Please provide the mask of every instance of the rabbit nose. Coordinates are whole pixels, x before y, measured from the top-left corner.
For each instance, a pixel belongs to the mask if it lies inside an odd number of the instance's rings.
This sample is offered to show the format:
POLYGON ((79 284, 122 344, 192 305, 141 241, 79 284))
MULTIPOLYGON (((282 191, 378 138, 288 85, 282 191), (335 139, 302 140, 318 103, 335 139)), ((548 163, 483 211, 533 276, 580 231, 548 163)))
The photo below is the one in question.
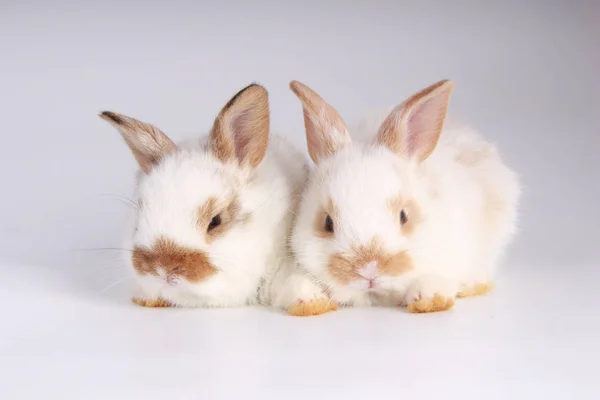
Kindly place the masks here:
POLYGON ((167 275, 165 278, 166 283, 170 285, 176 285, 179 281, 179 280, 176 276, 172 275, 167 275))
POLYGON ((372 261, 357 270, 357 273, 364 278, 370 281, 370 287, 372 287, 373 280, 379 275, 378 264, 376 261, 372 261))

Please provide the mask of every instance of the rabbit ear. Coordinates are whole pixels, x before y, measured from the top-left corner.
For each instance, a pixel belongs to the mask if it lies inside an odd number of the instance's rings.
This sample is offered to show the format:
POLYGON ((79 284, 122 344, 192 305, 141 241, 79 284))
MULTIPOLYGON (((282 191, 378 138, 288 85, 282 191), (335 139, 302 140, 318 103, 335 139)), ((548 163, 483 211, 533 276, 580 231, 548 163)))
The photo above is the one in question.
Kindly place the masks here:
POLYGON ((115 126, 120 133, 131 150, 135 158, 143 172, 149 173, 153 166, 157 164, 163 156, 176 150, 176 146, 164 133, 154 126, 123 115, 107 111, 100 113, 100 117, 115 126))
POLYGON ((415 159, 420 162, 428 158, 435 149, 443 127, 450 97, 455 85, 452 81, 442 80, 428 87, 413 95, 403 103, 395 108, 385 120, 379 130, 376 141, 399 155, 415 159))
POLYGON ((343 120, 335 109, 321 98, 317 93, 305 85, 297 81, 290 82, 290 88, 303 104, 304 119, 307 139, 308 151, 313 161, 318 164, 320 160, 335 153, 338 149, 352 142, 343 120))
POLYGON ((256 84, 251 84, 237 93, 222 109, 214 122, 210 137, 210 145, 212 153, 223 162, 235 161, 242 166, 248 166, 253 168, 259 165, 265 156, 268 147, 270 119, 269 113, 268 94, 265 88, 256 84))

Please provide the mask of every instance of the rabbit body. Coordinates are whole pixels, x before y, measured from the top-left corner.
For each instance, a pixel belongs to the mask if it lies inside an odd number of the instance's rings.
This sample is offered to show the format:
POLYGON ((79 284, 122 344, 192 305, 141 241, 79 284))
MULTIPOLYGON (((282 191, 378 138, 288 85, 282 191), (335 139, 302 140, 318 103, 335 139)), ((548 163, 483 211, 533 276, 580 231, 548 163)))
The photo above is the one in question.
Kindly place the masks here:
POLYGON ((303 102, 309 150, 317 165, 304 192, 291 240, 297 264, 287 278, 282 280, 278 306, 293 311, 301 305, 300 315, 312 315, 331 310, 333 305, 361 306, 380 305, 404 305, 414 312, 442 311, 453 306, 454 298, 478 294, 488 290, 501 257, 515 233, 520 186, 516 174, 507 167, 495 147, 484 140, 470 127, 451 122, 444 123, 448 96, 453 86, 446 81, 413 96, 392 111, 367 117, 354 131, 347 131, 336 111, 308 88, 298 83, 291 87, 303 102), (305 305, 318 304, 316 311, 305 305))
POLYGON ((289 260, 288 240, 295 205, 306 179, 307 169, 305 157, 283 138, 269 133, 269 116, 266 90, 257 85, 250 85, 233 97, 221 111, 210 133, 204 137, 175 144, 163 133, 153 126, 119 114, 104 112, 102 117, 116 126, 131 149, 140 166, 135 193, 136 210, 126 246, 133 250, 127 261, 134 272, 137 288, 133 300, 142 306, 230 307, 269 301, 261 296, 261 287, 266 286, 280 264, 289 260))
MULTIPOLYGON (((142 205, 133 234, 128 240, 130 248, 151 248, 161 237, 169 237, 175 244, 205 252, 218 271, 206 279, 199 282, 192 282, 182 279, 176 284, 166 283, 164 277, 151 274, 137 275, 138 291, 135 298, 152 299, 161 298, 174 305, 188 307, 228 307, 257 303, 259 288, 285 258, 289 257, 287 241, 292 220, 291 212, 298 197, 298 191, 305 179, 306 170, 304 157, 283 138, 271 134, 266 156, 251 176, 245 176, 233 166, 229 169, 211 156, 207 146, 207 138, 181 143, 179 151, 164 159, 149 176, 145 176, 138 181, 135 197, 142 205), (238 210, 235 225, 225 235, 208 244, 198 230, 194 216, 199 206, 199 198, 229 196, 229 190, 236 192, 238 210), (209 169, 215 174, 206 174, 209 169)), ((127 262, 132 265, 132 258, 128 257, 127 262)))

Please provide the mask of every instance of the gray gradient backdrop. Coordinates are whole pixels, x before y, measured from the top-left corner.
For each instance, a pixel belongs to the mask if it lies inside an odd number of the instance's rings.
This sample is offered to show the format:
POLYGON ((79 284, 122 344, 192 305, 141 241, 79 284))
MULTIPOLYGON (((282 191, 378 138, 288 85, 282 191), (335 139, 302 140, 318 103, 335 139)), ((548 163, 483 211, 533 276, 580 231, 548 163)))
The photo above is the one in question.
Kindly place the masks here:
MULTIPOLYGON (((506 261, 512 265, 535 268, 596 263, 598 258, 598 200, 600 192, 599 72, 600 8, 597 1, 452 1, 356 1, 168 2, 95 2, 41 1, 21 2, 3 0, 0 6, 0 112, 2 119, 0 238, 1 265, 34 264, 43 267, 71 266, 81 271, 100 262, 111 262, 102 252, 80 252, 75 249, 120 246, 127 207, 111 195, 130 196, 135 168, 133 158, 115 130, 96 116, 100 110, 110 109, 154 123, 177 140, 208 129, 221 106, 238 90, 254 80, 266 85, 270 93, 273 128, 305 146, 300 104, 287 87, 290 79, 298 79, 314 88, 350 122, 369 109, 396 104, 413 92, 441 78, 452 78, 457 84, 450 111, 479 129, 487 138, 496 142, 510 164, 521 174, 524 186, 521 232, 506 261)), ((91 267, 87 279, 98 273, 91 267)))

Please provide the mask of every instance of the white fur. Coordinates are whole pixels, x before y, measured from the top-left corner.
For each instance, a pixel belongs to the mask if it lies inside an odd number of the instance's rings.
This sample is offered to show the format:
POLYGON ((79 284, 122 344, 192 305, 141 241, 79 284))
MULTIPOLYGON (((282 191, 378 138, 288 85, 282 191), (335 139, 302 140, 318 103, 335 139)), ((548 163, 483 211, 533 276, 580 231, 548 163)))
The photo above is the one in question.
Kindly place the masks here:
MULTIPOLYGON (((453 298, 461 287, 490 282, 504 250, 515 232, 520 189, 516 174, 505 165, 494 146, 484 141, 469 127, 447 122, 437 147, 431 156, 421 164, 411 163, 382 146, 372 143, 380 125, 388 112, 366 118, 353 133, 353 142, 319 163, 305 190, 291 239, 291 244, 300 270, 314 282, 311 287, 292 273, 280 281, 278 291, 286 295, 277 296, 276 306, 285 308, 300 300, 305 301, 328 294, 337 304, 358 306, 405 304, 437 294, 453 298), (348 251, 355 245, 366 245, 375 235, 383 240, 383 247, 391 254, 407 250, 416 268, 397 277, 377 276, 375 289, 364 282, 357 282, 344 286, 333 279, 327 269, 330 256, 348 251), (390 215, 386 202, 397 193, 415 199, 424 218, 413 235, 404 235, 399 228, 398 219, 390 215), (320 207, 326 205, 331 197, 340 212, 333 240, 316 236, 314 232, 315 217, 320 207), (459 157, 477 159, 472 165, 459 162, 459 157), (302 289, 295 288, 300 281, 302 289)), ((373 265, 366 265, 363 273, 372 274, 373 265)))
POLYGON ((163 298, 178 306, 195 307, 217 307, 238 306, 257 302, 260 286, 273 275, 281 262, 289 258, 287 240, 292 221, 292 213, 307 175, 306 161, 302 154, 280 137, 271 134, 267 154, 256 170, 244 169, 234 164, 224 164, 212 155, 205 138, 181 143, 176 152, 167 156, 147 174, 139 173, 135 199, 141 206, 136 213, 132 234, 127 239, 127 247, 151 247, 159 237, 169 238, 177 244, 206 253, 219 272, 198 283, 191 283, 182 277, 157 276, 136 274, 138 290, 136 296, 144 298, 163 298), (232 199, 236 194, 240 201, 240 217, 224 236, 208 244, 203 232, 199 231, 196 221, 199 207, 210 198, 232 199))

